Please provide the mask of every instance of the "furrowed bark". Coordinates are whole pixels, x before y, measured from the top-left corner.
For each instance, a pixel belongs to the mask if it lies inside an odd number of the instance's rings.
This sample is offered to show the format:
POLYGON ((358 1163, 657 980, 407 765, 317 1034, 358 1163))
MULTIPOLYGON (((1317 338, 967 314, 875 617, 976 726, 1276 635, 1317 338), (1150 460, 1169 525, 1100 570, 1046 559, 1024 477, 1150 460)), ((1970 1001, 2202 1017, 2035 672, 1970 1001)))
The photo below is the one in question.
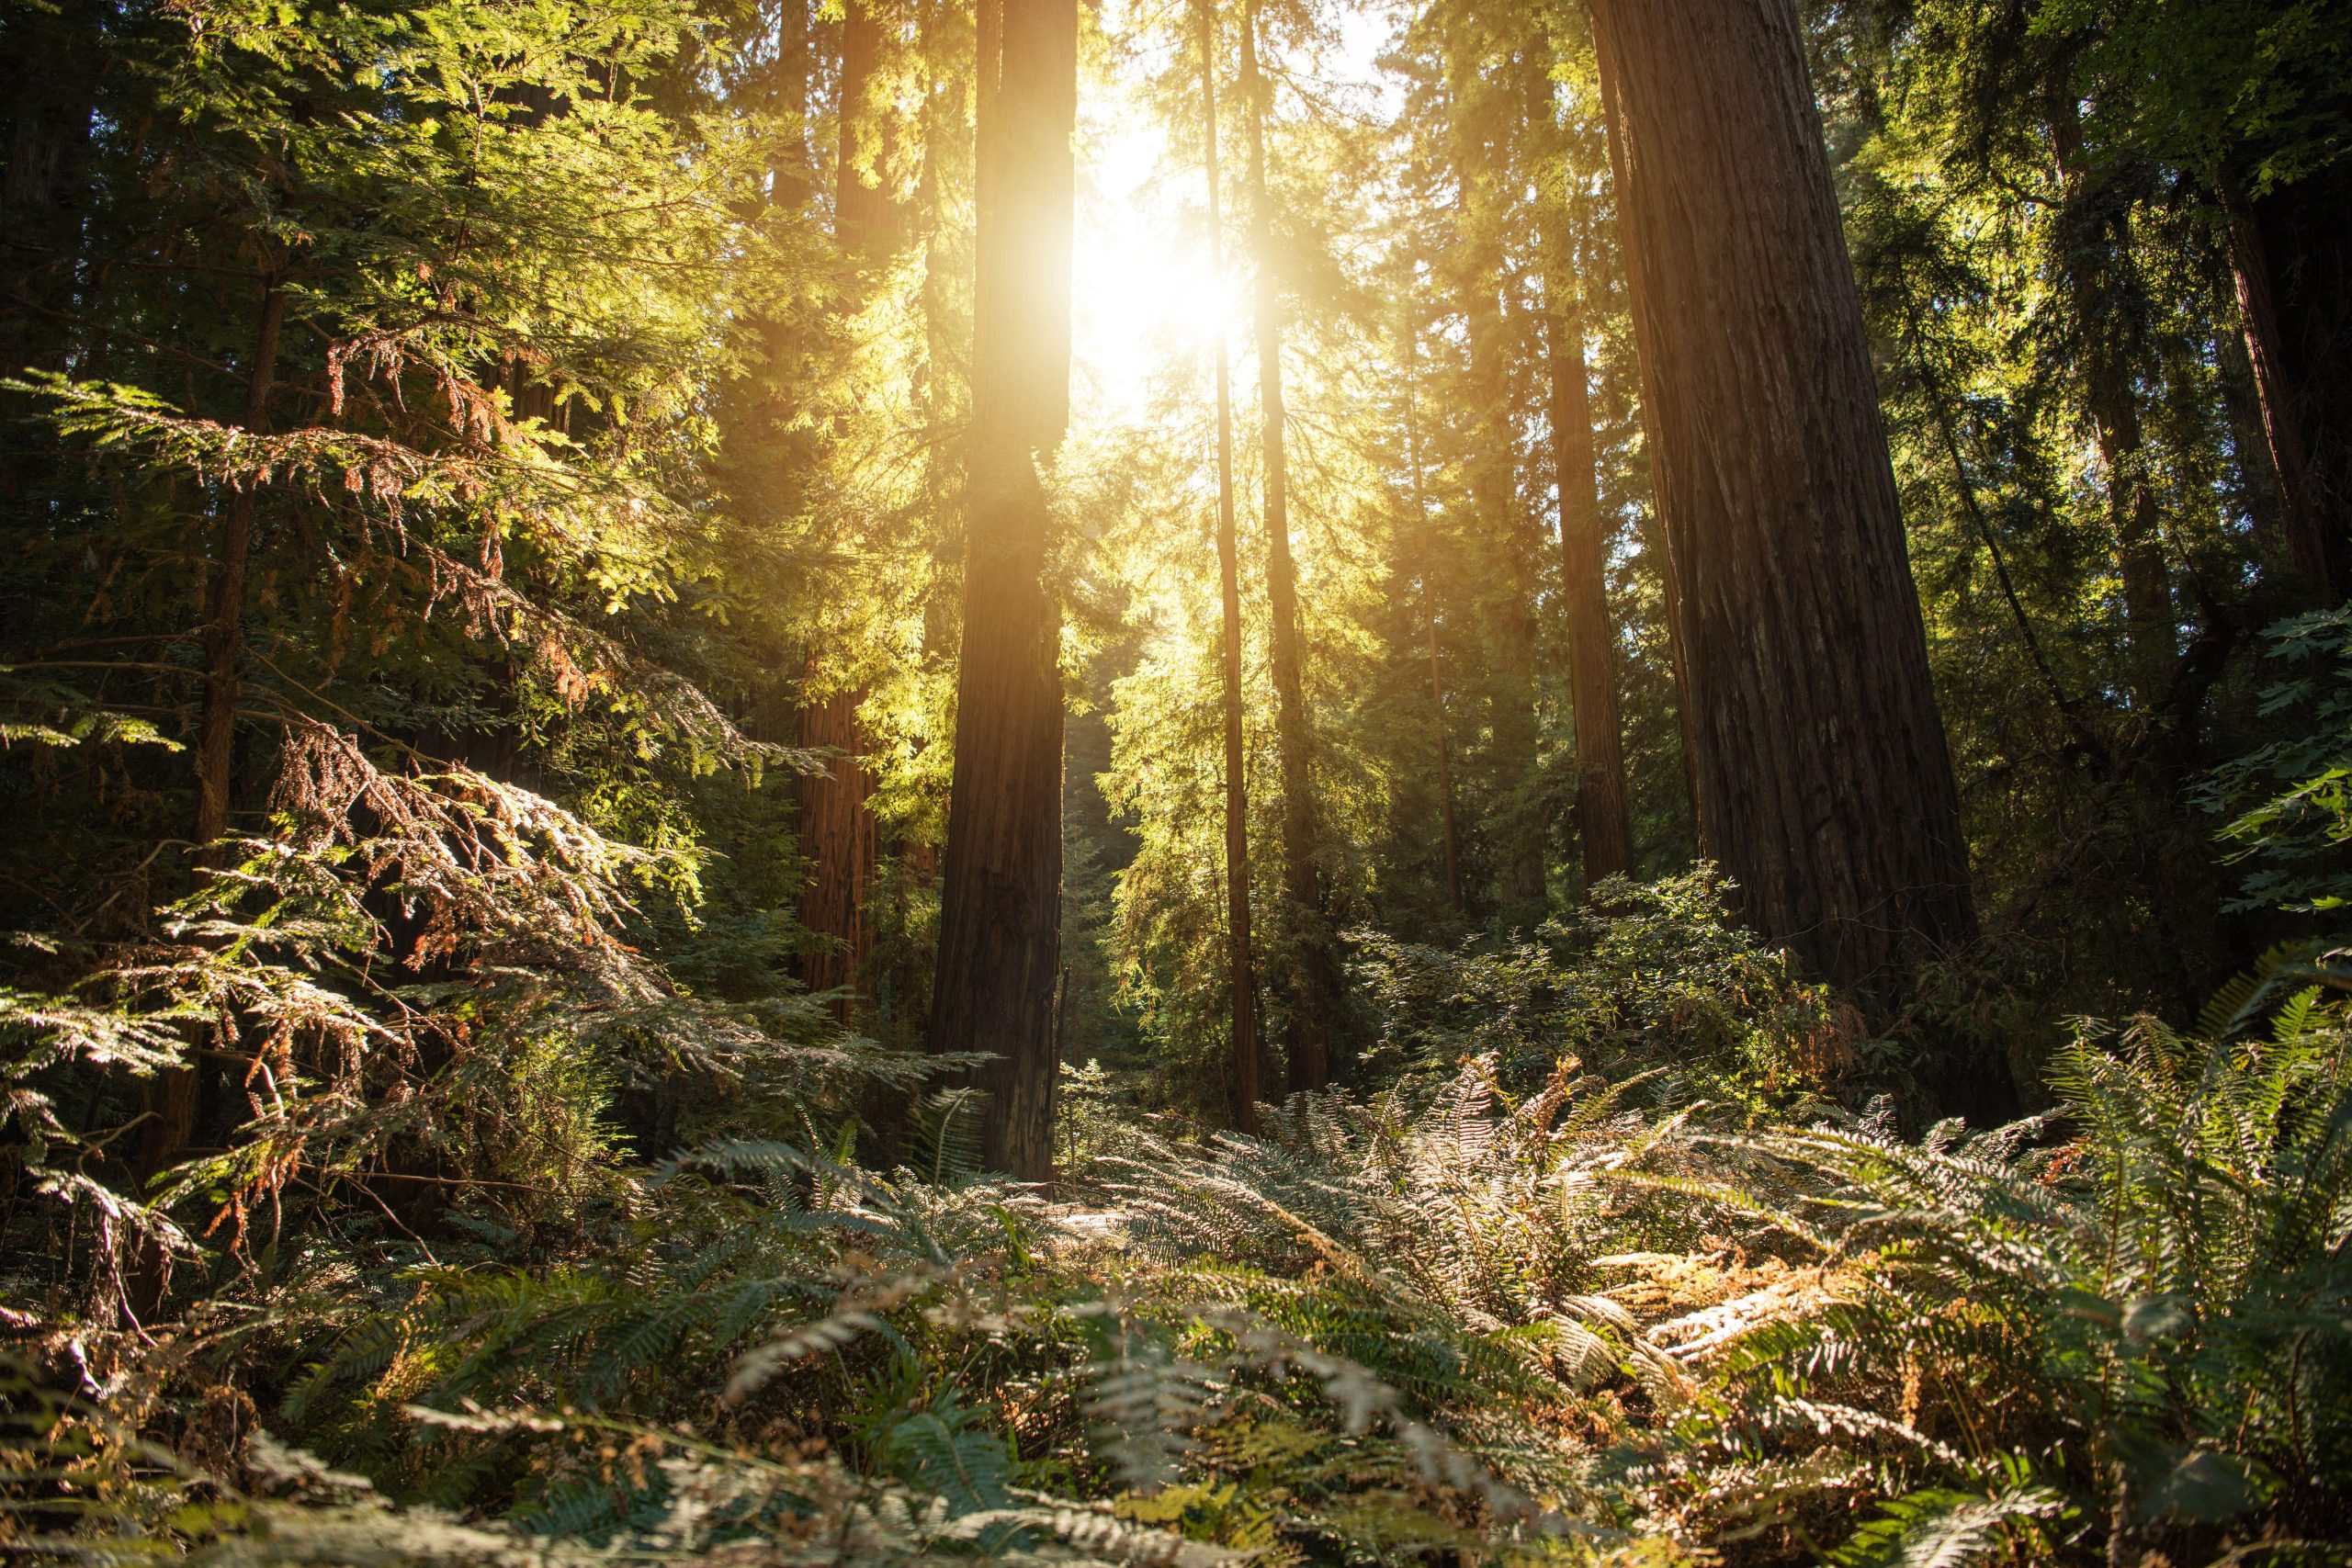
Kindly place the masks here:
MULTIPOLYGON (((804 777, 799 785, 801 842, 811 873, 801 901, 800 922, 813 940, 803 975, 810 992, 838 991, 832 1009, 844 1024, 856 1024, 872 948, 872 929, 865 908, 879 859, 879 827, 870 807, 875 781, 864 760, 871 741, 858 716, 867 694, 861 684, 802 702, 800 744, 831 752, 825 773, 804 777)), ((873 124, 868 98, 871 81, 880 63, 881 23, 865 0, 851 0, 844 11, 835 191, 835 233, 852 261, 869 264, 886 253, 897 234, 900 208, 865 166, 886 162, 888 143, 873 124)), ((804 673, 804 686, 822 679, 813 657, 804 673)))
POLYGON ((2240 314, 2293 559, 2332 605, 2352 598, 2352 164, 2343 163, 2258 197, 2248 196, 2230 180, 2222 187, 2240 314))
MULTIPOLYGON (((1564 233, 1544 248, 1544 344, 1550 391, 1549 414, 1560 514, 1560 558, 1577 758, 1577 812, 1586 895, 1606 876, 1631 874, 1632 841, 1618 701, 1614 627, 1606 600, 1607 542, 1600 507, 1584 342, 1583 301, 1571 284, 1560 248, 1564 233)), ((1544 128, 1555 124, 1549 78, 1538 73, 1530 82, 1530 122, 1544 128)))
MULTIPOLYGON (((1673 629, 1680 641, 1703 849, 1738 881, 1741 910, 1766 937, 1791 944, 1820 975, 1886 1008, 1922 964, 1973 940, 1977 927, 1950 760, 1929 680, 1923 627, 1851 266, 1846 252, 1792 0, 1597 0, 1592 11, 1604 80, 1614 102, 1621 220, 1661 518, 1674 569, 1673 629)), ((1947 1102, 1993 1114, 2014 1099, 2005 1079, 1948 1065, 1947 1102)))
POLYGON ((1037 463, 1058 443, 1068 420, 1077 0, 982 0, 978 33, 978 222, 965 625, 942 897, 940 948, 929 1040, 933 1052, 992 1052, 971 1077, 989 1095, 982 1125, 982 1157, 989 1168, 1028 1181, 1051 1179, 1054 1082, 1053 1001, 1058 971, 1061 770, 1064 716, 1058 660, 1059 613, 1044 574, 1052 523, 1037 463))

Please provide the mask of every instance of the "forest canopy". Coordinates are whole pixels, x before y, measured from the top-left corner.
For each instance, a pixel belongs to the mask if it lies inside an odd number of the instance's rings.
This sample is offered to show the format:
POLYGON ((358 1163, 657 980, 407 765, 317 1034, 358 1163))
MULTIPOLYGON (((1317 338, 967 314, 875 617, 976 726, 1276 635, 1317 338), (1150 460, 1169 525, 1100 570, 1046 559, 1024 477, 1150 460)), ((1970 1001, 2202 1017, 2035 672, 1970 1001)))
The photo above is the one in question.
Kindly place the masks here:
POLYGON ((2237 1565, 2352 1560, 2352 9, 2307 0, 5 0, 0 9, 0 1518, 11 1560, 362 1564, 551 1562, 2237 1565))

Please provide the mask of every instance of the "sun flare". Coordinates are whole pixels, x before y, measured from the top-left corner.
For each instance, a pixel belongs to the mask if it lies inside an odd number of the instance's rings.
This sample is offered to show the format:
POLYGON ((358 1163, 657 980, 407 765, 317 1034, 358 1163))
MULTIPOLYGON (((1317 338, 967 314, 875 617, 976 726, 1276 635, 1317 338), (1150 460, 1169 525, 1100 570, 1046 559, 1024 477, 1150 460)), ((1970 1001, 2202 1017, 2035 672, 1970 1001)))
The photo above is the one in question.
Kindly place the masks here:
POLYGON ((1139 415, 1154 377, 1165 365, 1189 357, 1239 325, 1247 314, 1241 280, 1230 265, 1216 265, 1201 222, 1199 193, 1181 188, 1182 170, 1171 170, 1161 129, 1124 114, 1098 127, 1086 153, 1084 176, 1090 197, 1081 204, 1073 269, 1073 349, 1080 375, 1091 378, 1114 418, 1139 415))

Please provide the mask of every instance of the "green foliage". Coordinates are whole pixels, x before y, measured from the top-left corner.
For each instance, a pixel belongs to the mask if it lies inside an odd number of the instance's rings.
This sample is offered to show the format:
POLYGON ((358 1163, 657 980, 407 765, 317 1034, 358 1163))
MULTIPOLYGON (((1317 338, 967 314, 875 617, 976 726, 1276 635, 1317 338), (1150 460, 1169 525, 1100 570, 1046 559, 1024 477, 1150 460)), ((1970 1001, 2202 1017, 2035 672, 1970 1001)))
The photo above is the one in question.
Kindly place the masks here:
POLYGON ((1224 1134, 1233 1003, 1204 334, 1153 344, 1134 406, 1082 395, 1053 479, 1072 724, 1066 775, 1057 1156, 1050 1192, 992 1181, 971 1064, 905 1049, 922 1034, 959 641, 978 12, 943 0, 860 6, 141 0, 0 10, 8 56, 40 61, 6 113, 8 243, 0 248, 0 1554, 43 1562, 2229 1563, 2341 1560, 2352 1539, 2352 1049, 2341 954, 2323 937, 2285 947, 2179 1028, 2279 915, 2339 916, 2352 885, 2352 619, 2308 599, 2231 293, 2231 205, 2313 182, 2342 163, 2348 119, 2341 18, 2319 4, 1976 0, 1807 6, 1808 37, 1990 937, 1929 976, 1947 993, 1866 1019, 1752 938, 1706 867, 1683 871, 1693 835, 1598 74, 1581 12, 1435 0, 1385 17, 1315 0, 1207 7, 1218 51, 1197 57, 1197 11, 1086 9, 1091 145, 1166 134, 1154 244, 1199 232, 1202 69, 1245 169, 1233 31, 1261 29, 1271 232, 1299 569, 1307 763, 1295 780, 1275 738, 1255 345, 1230 333, 1258 1012, 1277 1084, 1301 944, 1344 931, 1353 984, 1337 1021, 1342 1086, 1224 1134), (1550 428, 1553 317, 1586 367, 1638 862, 1651 880, 1581 886, 1562 564, 1549 531, 1575 445, 1550 428), (839 1013, 805 995, 800 773, 855 756, 872 782, 874 942, 839 1013), (2007 1128, 1899 1131, 1909 1047, 1962 995, 1974 1038, 2006 1060, 2062 1034, 2046 1115, 2007 1128), (1312 806, 1317 907, 1286 885, 1286 788, 1312 806), (199 770, 227 757, 227 835, 187 844, 199 770), (887 238, 834 237, 842 174, 891 208, 887 238), (793 744, 816 703, 855 711, 836 749, 793 744), (834 53, 854 14, 878 57, 856 93, 834 53), (243 599, 212 603, 238 527, 250 526, 243 599))
POLYGON ((1726 886, 1709 866, 1686 874, 1648 884, 1613 884, 1570 919, 1545 923, 1528 939, 1506 946, 1475 941, 1451 951, 1402 942, 1374 931, 1360 935, 1360 977, 1381 1021, 1381 1038, 1364 1065, 1374 1077, 1451 1072, 1458 1062, 1492 1055, 1504 1085, 1526 1094, 1566 1062, 1586 1061, 1613 1078, 1661 1074, 1648 1094, 1680 1099, 1697 1091, 1746 1100, 1772 1092, 1801 1093, 1857 1062, 1857 1018, 1838 1013, 1825 991, 1801 983, 1786 955, 1765 950, 1727 914, 1726 886))
POLYGON ((2293 715, 2294 736, 2267 745, 2217 771, 2207 797, 2210 809, 2238 812, 2221 832, 2237 849, 2233 858, 2251 866, 2234 908, 2282 908, 2294 912, 2331 914, 2352 907, 2352 612, 2341 609, 2307 615, 2271 627, 2272 657, 2301 671, 2262 693, 2266 715, 2293 715))

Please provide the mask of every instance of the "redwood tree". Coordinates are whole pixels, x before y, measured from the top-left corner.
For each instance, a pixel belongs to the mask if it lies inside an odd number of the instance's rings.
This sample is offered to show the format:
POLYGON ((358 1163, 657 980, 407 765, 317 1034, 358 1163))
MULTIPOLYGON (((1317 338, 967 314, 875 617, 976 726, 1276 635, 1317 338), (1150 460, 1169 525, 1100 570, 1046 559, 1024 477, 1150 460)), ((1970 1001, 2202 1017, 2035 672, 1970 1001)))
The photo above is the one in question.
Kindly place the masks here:
POLYGON ((1316 839, 1295 573, 1288 521, 1289 482, 1281 353, 1280 287, 1273 263, 1272 205, 1268 187, 1265 126, 1272 95, 1258 57, 1258 5, 1244 0, 1240 45, 1241 86, 1244 93, 1250 245, 1257 275, 1253 310, 1261 409, 1271 663, 1276 693, 1276 735, 1282 774, 1282 837, 1290 989, 1287 1081, 1292 1091, 1322 1089, 1329 1081, 1330 1017, 1336 987, 1323 910, 1316 839))
MULTIPOLYGON (((1255 1017, 1255 979, 1251 940, 1243 677, 1228 352, 1222 324, 1214 347, 1218 487, 1216 537, 1221 591, 1222 726, 1225 765, 1225 824, 1230 1041, 1233 1067, 1233 1122, 1243 1133, 1255 1132, 1262 1075, 1255 1017)), ((1216 67, 1216 10, 1214 0, 1196 0, 1202 57, 1208 235, 1213 276, 1223 277, 1223 244, 1216 67)))
POLYGON ((1923 627, 1851 266, 1844 243, 1793 0, 1594 0, 1593 15, 1617 165, 1618 201, 1659 512, 1673 564, 1671 629, 1680 646, 1703 851, 1736 878, 1746 916, 1834 982, 1883 1000, 1922 958, 1972 940, 1976 927, 1951 769, 1929 679, 1923 627))
MULTIPOLYGON (((1585 887, 1632 871, 1632 840, 1618 701, 1614 628, 1606 598, 1607 547, 1598 484, 1585 338, 1584 300, 1576 282, 1566 225, 1543 238, 1544 348, 1549 384, 1549 421, 1558 496, 1562 587, 1577 760, 1577 815, 1585 887)), ((1532 70, 1528 82, 1530 124, 1548 151, 1562 149, 1548 73, 1532 70)), ((1559 175, 1564 199, 1569 174, 1564 158, 1559 175)))
POLYGON ((933 1051, 991 1053, 972 1077, 988 1096, 981 1150, 988 1167, 1030 1181, 1050 1178, 1055 1063, 1052 1016, 1058 957, 1061 768, 1064 715, 1058 663, 1059 610, 1045 576, 1051 520, 1038 464, 1058 443, 1068 422, 1077 0, 982 0, 978 18, 977 127, 978 197, 972 432, 969 444, 965 607, 937 969, 929 1038, 933 1051))
POLYGON ((2352 159, 2258 196, 2246 195, 2243 181, 2225 175, 2223 191, 2242 322, 2261 401, 2265 430, 2285 504, 2290 546, 2299 565, 2321 584, 2330 604, 2352 598, 2352 159))
MULTIPOLYGON (((804 747, 828 753, 827 771, 801 780, 800 836, 810 874, 800 905, 800 921, 815 942, 803 976, 811 992, 842 991, 834 1010, 847 1023, 857 1018, 856 998, 872 950, 872 930, 865 908, 879 855, 879 827, 870 804, 875 782, 864 756, 872 742, 858 716, 866 694, 861 685, 802 699, 799 739, 804 747)), ((887 129, 870 110, 871 85, 882 62, 882 23, 868 0, 848 0, 842 18, 834 215, 836 238, 852 263, 869 265, 888 253, 901 216, 886 181, 887 129)), ((810 659, 803 684, 820 682, 818 660, 810 659)))

